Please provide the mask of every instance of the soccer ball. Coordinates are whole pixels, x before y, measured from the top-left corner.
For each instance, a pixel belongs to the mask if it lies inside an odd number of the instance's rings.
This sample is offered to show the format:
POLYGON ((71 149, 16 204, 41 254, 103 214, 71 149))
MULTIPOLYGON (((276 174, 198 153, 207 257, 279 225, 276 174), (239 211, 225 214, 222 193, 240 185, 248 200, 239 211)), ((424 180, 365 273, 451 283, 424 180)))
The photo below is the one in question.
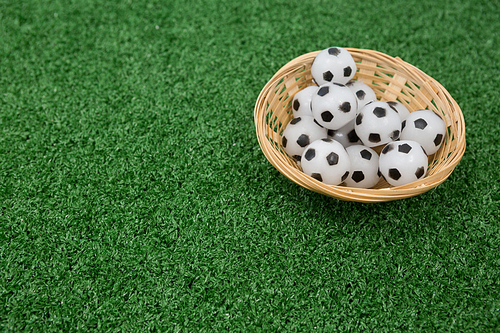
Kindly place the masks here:
POLYGON ((424 177, 427 171, 428 165, 428 158, 421 145, 415 141, 407 140, 402 140, 387 144, 382 150, 379 159, 379 170, 388 183, 394 186, 404 185, 420 179, 424 177))
POLYGON ((360 145, 356 145, 345 148, 351 160, 351 167, 349 175, 345 181, 346 186, 360 188, 370 188, 376 185, 380 181, 379 166, 379 156, 374 150, 368 147, 360 145))
POLYGON ((337 185, 343 182, 348 177, 351 165, 349 157, 344 147, 338 142, 328 138, 324 138, 313 142, 305 149, 302 155, 301 163, 302 171, 313 178, 326 184, 333 185, 337 185))
POLYGON ((299 91, 294 95, 292 103, 292 110, 294 118, 305 116, 312 116, 311 105, 311 98, 316 92, 318 88, 317 86, 309 86, 299 91))
POLYGON ((352 145, 362 145, 361 141, 357 135, 354 128, 354 119, 339 129, 337 130, 328 130, 327 134, 329 138, 333 139, 339 142, 346 148, 352 145))
POLYGON ((367 103, 377 100, 376 95, 372 88, 371 88, 366 84, 359 81, 350 81, 345 85, 355 94, 358 104, 358 109, 357 114, 367 103))
POLYGON ((345 48, 337 47, 330 47, 319 52, 316 56, 311 66, 311 73, 316 84, 321 85, 328 83, 339 83, 344 85, 352 79, 357 70, 356 64, 350 53, 345 48))
POLYGON ((312 116, 304 116, 302 117, 294 118, 289 122, 284 131, 282 137, 282 146, 286 153, 297 161, 301 161, 301 156, 306 146, 316 140, 327 137, 327 130, 319 125, 312 116))
POLYGON ((412 140, 418 142, 424 149, 428 155, 434 154, 438 150, 442 143, 446 132, 446 127, 444 122, 441 117, 440 117, 432 111, 428 110, 419 110, 411 113, 402 123, 402 128, 401 139, 406 140, 412 140))
POLYGON ((355 131, 365 146, 369 147, 373 147, 391 142, 396 140, 399 138, 401 129, 401 120, 399 114, 390 107, 386 102, 376 101, 368 104, 363 107, 356 117, 355 124, 355 131))
POLYGON ((312 97, 311 102, 312 115, 317 120, 319 124, 326 128, 335 130, 340 128, 356 117, 357 103, 356 98, 352 91, 344 85, 336 83, 327 83, 320 86, 317 91, 312 97))

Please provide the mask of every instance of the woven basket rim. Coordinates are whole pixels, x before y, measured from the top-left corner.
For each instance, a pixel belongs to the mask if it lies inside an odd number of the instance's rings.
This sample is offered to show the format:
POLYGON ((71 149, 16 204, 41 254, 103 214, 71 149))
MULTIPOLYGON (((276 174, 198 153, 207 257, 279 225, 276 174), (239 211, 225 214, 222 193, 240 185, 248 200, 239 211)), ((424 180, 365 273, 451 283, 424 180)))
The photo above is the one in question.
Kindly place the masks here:
MULTIPOLYGON (((366 189, 347 187, 343 185, 327 185, 308 176, 290 164, 289 160, 277 147, 273 146, 266 136, 270 126, 266 122, 267 109, 269 101, 282 107, 277 100, 278 95, 275 90, 282 83, 286 88, 288 83, 296 89, 295 77, 301 68, 307 68, 315 57, 320 51, 315 51, 304 54, 290 61, 279 69, 271 78, 260 92, 254 108, 254 119, 258 141, 261 149, 268 160, 278 171, 297 184, 312 191, 342 200, 364 202, 381 202, 402 199, 421 194, 437 186, 446 180, 460 161, 465 151, 466 146, 465 135, 465 122, 461 109, 445 88, 437 81, 416 67, 404 61, 398 57, 393 57, 378 51, 364 49, 346 48, 357 62, 358 68, 355 78, 364 77, 375 80, 380 79, 375 75, 360 72, 377 72, 380 66, 380 71, 392 73, 392 79, 387 75, 384 79, 390 82, 385 87, 388 95, 398 94, 399 84, 405 80, 410 87, 412 93, 416 91, 420 95, 414 100, 431 101, 439 104, 449 131, 451 127, 449 145, 446 149, 453 147, 445 159, 440 151, 433 155, 435 160, 439 156, 441 164, 434 168, 432 173, 417 181, 403 186, 371 189, 366 189)), ((282 108, 280 116, 290 118, 282 108)), ((444 144, 439 150, 444 150, 444 144)))

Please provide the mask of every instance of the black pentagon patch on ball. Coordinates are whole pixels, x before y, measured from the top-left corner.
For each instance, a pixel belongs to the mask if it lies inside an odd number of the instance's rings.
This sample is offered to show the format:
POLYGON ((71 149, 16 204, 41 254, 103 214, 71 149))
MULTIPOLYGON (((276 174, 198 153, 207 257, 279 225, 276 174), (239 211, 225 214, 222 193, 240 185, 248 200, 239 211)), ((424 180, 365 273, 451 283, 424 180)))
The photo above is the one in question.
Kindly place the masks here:
POLYGON ((401 130, 403 130, 405 128, 406 124, 406 120, 404 120, 401 125, 401 130))
POLYGON ((363 100, 366 95, 365 91, 362 90, 358 90, 356 93, 357 98, 361 100, 363 100))
POLYGON ((335 47, 331 47, 333 48, 329 48, 328 51, 329 54, 334 56, 338 56, 341 52, 341 50, 335 47))
POLYGON ((349 112, 351 109, 351 104, 349 102, 345 102, 343 103, 339 106, 339 110, 345 113, 349 112))
POLYGON ((301 118, 299 117, 295 118, 293 118, 290 122, 290 124, 294 125, 295 124, 301 121, 301 118))
POLYGON ((381 118, 386 116, 386 109, 381 107, 377 107, 373 110, 373 114, 379 118, 381 118))
POLYGON ((344 71, 344 77, 349 77, 352 73, 352 68, 350 66, 346 66, 348 67, 345 67, 343 71, 344 71))
POLYGON ((309 136, 305 134, 301 134, 297 140, 297 144, 301 147, 303 148, 309 145, 310 141, 309 136))
POLYGON ((350 131, 347 135, 348 141, 352 143, 358 142, 360 140, 354 129, 350 131))
POLYGON ((336 131, 337 130, 328 129, 327 131, 327 135, 330 136, 334 136, 336 131))
POLYGON ((391 144, 386 145, 384 148, 383 148, 381 152, 382 154, 386 154, 390 151, 394 149, 393 145, 391 144))
POLYGON ((315 150, 314 148, 310 148, 306 151, 305 156, 306 160, 310 161, 311 160, 315 157, 315 150))
POLYGON ((421 129, 423 130, 427 125, 427 123, 424 119, 420 118, 414 121, 414 123, 416 128, 421 129))
POLYGON ((401 176, 400 172, 395 168, 391 168, 388 173, 389 177, 395 180, 398 180, 401 176))
POLYGON ((394 141, 398 139, 400 135, 400 131, 398 130, 396 130, 392 132, 391 136, 390 136, 393 141, 394 139, 394 141))
POLYGON ((377 143, 381 141, 380 135, 376 133, 371 133, 369 136, 368 140, 373 143, 377 143))
POLYGON ((349 87, 353 85, 355 81, 351 80, 350 81, 345 84, 345 85, 349 87))
POLYGON ((300 162, 302 157, 300 156, 302 155, 293 155, 293 157, 296 161, 300 162))
POLYGON ((365 149, 364 148, 361 152, 360 150, 360 154, 363 159, 370 160, 372 156, 372 153, 369 151, 365 149))
POLYGON ((326 158, 327 161, 329 165, 334 165, 338 164, 339 157, 337 153, 331 152, 326 158))
POLYGON ((365 177, 362 171, 354 171, 351 177, 356 183, 358 183, 365 179, 365 177))
POLYGON ((416 175, 417 179, 420 179, 424 174, 424 167, 421 167, 417 168, 417 169, 415 173, 415 177, 416 175))
POLYGON ((311 176, 313 178, 321 182, 322 182, 322 178, 321 174, 317 173, 312 173, 311 176))
POLYGON ((321 141, 328 142, 332 142, 333 140, 329 138, 324 138, 320 140, 323 140, 321 141))
POLYGON ((346 180, 349 174, 349 171, 346 171, 344 175, 342 176, 341 180, 344 181, 346 180))
POLYGON ((284 135, 282 138, 282 145, 285 149, 287 145, 287 139, 284 135))
POLYGON ((443 137, 443 135, 441 134, 437 134, 433 142, 434 142, 435 146, 439 146, 441 144, 443 137))
POLYGON ((361 113, 359 113, 356 118, 356 125, 360 125, 362 122, 363 114, 361 113))
POLYGON ((330 111, 325 111, 321 113, 321 117, 323 121, 328 122, 330 122, 334 117, 331 113, 330 111))
POLYGON ((332 71, 328 71, 323 73, 323 79, 326 81, 330 82, 333 78, 334 77, 333 73, 330 72, 332 71))
POLYGON ((323 87, 322 87, 318 90, 317 95, 322 96, 326 95, 329 91, 329 87, 327 86, 323 87))
POLYGON ((300 106, 300 104, 299 100, 295 99, 297 100, 294 100, 293 104, 293 108, 296 112, 299 108, 300 106))
POLYGON ((411 151, 412 147, 409 145, 405 143, 401 145, 399 145, 398 150, 399 152, 407 154, 411 151))

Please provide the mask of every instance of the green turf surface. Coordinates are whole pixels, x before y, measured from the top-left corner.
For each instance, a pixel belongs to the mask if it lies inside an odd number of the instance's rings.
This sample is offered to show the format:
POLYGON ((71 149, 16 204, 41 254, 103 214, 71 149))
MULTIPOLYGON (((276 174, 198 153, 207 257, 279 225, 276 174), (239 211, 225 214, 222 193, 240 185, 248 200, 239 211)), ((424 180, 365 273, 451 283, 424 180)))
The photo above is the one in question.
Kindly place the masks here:
POLYGON ((367 1, 122 1, 0 1, 0 331, 170 331, 175 332, 220 331, 242 332, 265 331, 494 331, 500 328, 500 105, 500 9, 498 1, 433 1, 429 0, 367 1), (411 63, 439 81, 461 105, 466 122, 468 148, 461 162, 445 183, 419 197, 373 205, 338 201, 303 189, 285 178, 266 160, 257 143, 253 121, 253 107, 261 88, 280 67, 298 55, 335 45, 378 50, 411 63))

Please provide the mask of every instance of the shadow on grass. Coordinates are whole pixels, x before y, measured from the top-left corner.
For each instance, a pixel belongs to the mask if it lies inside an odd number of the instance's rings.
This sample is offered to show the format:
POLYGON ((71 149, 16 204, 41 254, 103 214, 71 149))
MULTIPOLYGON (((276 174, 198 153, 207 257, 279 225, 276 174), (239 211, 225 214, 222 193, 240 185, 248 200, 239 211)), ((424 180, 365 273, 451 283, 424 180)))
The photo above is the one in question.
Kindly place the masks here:
MULTIPOLYGON (((476 198, 462 188, 453 180, 448 180, 444 183, 427 192, 417 196, 405 199, 371 204, 340 200, 322 195, 297 186, 291 191, 296 193, 291 195, 289 199, 292 206, 302 207, 312 213, 319 210, 323 213, 321 222, 326 227, 336 226, 342 228, 345 224, 349 224, 353 231, 368 227, 379 229, 388 227, 395 228, 415 229, 415 225, 426 226, 456 221, 461 221, 466 210, 474 202, 478 202, 476 198)), ((481 212, 470 212, 475 215, 481 212)))

